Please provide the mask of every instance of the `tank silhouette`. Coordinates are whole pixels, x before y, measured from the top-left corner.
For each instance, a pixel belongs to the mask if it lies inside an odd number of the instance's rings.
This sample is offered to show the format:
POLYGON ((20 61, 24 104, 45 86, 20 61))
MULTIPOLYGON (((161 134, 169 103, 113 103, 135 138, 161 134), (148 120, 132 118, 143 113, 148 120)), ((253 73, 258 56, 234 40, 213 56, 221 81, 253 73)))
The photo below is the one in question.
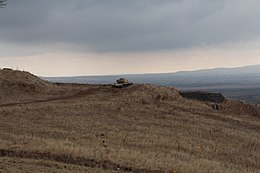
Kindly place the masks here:
POLYGON ((117 88, 123 88, 133 85, 133 83, 128 81, 128 80, 124 78, 121 78, 115 81, 117 82, 113 84, 112 87, 117 88))

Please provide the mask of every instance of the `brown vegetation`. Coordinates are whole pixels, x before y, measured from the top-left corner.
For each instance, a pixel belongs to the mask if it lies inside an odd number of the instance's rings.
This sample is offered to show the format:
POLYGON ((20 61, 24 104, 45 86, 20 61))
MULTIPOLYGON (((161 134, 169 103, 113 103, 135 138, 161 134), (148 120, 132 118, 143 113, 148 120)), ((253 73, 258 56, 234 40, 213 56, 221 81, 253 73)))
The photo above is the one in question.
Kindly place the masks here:
MULTIPOLYGON (((225 101, 221 106, 221 111, 216 111, 212 109, 211 103, 185 99, 173 88, 149 85, 134 85, 127 88, 118 89, 107 85, 84 85, 52 84, 40 80, 36 77, 30 76, 28 80, 22 80, 36 86, 36 93, 22 89, 18 92, 19 87, 6 87, 2 92, 2 85, 8 82, 0 82, 1 90, 0 97, 2 97, 0 109, 0 172, 107 172, 145 172, 149 173, 156 172, 172 172, 176 169, 177 173, 188 173, 192 172, 205 173, 242 173, 246 172, 256 173, 260 171, 260 133, 259 108, 236 101, 225 101), (10 92, 8 102, 3 97, 7 97, 6 92, 10 92), (14 96, 13 92, 17 92, 18 96, 14 96)), ((5 80, 16 86, 16 79, 1 77, 0 81, 5 80)), ((31 74, 19 72, 22 78, 31 74)))

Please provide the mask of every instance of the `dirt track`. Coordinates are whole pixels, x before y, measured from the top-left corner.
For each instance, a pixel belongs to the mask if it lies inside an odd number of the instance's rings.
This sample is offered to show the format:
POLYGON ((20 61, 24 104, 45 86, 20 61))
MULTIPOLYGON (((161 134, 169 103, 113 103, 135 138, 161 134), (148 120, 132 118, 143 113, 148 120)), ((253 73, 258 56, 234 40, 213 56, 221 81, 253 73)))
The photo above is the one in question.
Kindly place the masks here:
POLYGON ((123 166, 106 160, 100 161, 95 160, 91 159, 83 158, 77 157, 79 158, 73 158, 65 156, 66 155, 61 156, 50 153, 42 153, 32 152, 22 151, 8 150, 0 149, 0 157, 10 157, 31 159, 35 159, 48 160, 60 162, 68 164, 72 164, 89 167, 94 168, 101 168, 105 170, 111 170, 123 172, 143 173, 165 173, 165 172, 157 170, 153 170, 141 169, 127 166, 123 166))
POLYGON ((79 98, 84 97, 88 95, 93 94, 95 93, 96 89, 89 89, 85 90, 81 90, 71 95, 65 94, 63 94, 67 96, 63 96, 57 97, 41 100, 36 100, 24 102, 17 102, 2 104, 0 104, 0 107, 14 106, 19 105, 24 105, 38 103, 42 103, 54 101, 65 100, 79 98))

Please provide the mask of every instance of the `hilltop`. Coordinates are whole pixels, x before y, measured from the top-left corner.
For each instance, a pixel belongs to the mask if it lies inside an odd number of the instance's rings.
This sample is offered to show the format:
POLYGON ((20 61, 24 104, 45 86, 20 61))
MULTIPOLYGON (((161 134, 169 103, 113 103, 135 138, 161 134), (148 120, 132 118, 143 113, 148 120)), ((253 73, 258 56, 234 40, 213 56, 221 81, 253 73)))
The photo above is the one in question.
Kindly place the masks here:
POLYGON ((216 172, 232 173, 259 172, 260 168, 258 162, 260 158, 260 111, 259 107, 233 100, 221 100, 218 104, 220 109, 216 110, 212 106, 216 104, 206 100, 201 101, 192 95, 192 99, 185 98, 176 88, 146 84, 135 84, 126 88, 112 88, 111 85, 67 84, 46 82, 27 72, 5 70, 1 70, 0 75, 1 98, 0 111, 0 172, 99 172, 109 173, 107 172, 168 173, 175 171, 183 173, 197 172, 201 173, 216 172), (7 102, 5 97, 9 97, 7 102))
POLYGON ((24 72, 16 70, 7 69, 4 69, 0 70, 0 89, 1 87, 0 94, 0 103, 2 103, 14 100, 18 101, 20 100, 33 98, 37 97, 37 95, 46 93, 52 88, 52 84, 46 81, 41 80, 37 77, 33 75, 28 72, 24 72))
POLYGON ((58 99, 63 99, 67 98, 72 97, 80 92, 83 85, 77 84, 69 84, 53 83, 43 80, 36 76, 28 72, 24 71, 14 70, 6 68, 4 69, 0 69, 0 104, 24 103, 47 101, 58 99))
POLYGON ((193 71, 184 71, 173 73, 143 74, 121 75, 99 76, 86 76, 64 77, 57 77, 43 78, 49 81, 71 83, 69 82, 84 83, 98 84, 107 83, 113 83, 116 79, 120 77, 124 77, 136 83, 148 83, 158 85, 162 85, 166 86, 175 87, 181 90, 199 90, 211 92, 221 92, 225 97, 233 99, 245 101, 249 103, 260 104, 260 65, 253 65, 251 66, 240 67, 234 68, 224 68, 208 69, 193 71))

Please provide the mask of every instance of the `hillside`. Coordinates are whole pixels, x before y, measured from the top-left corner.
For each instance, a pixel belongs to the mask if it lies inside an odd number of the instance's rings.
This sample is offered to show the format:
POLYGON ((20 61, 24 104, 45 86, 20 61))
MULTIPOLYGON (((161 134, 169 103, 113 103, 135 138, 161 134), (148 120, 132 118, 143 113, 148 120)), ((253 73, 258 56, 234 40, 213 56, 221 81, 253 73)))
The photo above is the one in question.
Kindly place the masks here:
POLYGON ((171 173, 175 170, 179 173, 220 173, 256 173, 260 171, 259 163, 260 157, 260 111, 259 107, 232 100, 226 100, 220 104, 220 110, 213 109, 214 103, 188 99, 181 96, 178 90, 171 87, 159 86, 147 84, 136 84, 127 88, 113 88, 109 85, 50 84, 26 72, 9 72, 0 78, 2 87, 9 83, 16 87, 6 87, 1 93, 12 98, 7 105, 3 98, 0 107, 0 172, 94 172, 98 173, 119 172, 152 173, 171 173), (29 77, 21 80, 16 77, 21 75, 29 77), (19 82, 25 85, 21 89, 19 82), (26 88, 36 88, 32 90, 27 91, 26 88), (18 96, 11 95, 14 91, 18 96), (29 101, 26 96, 30 97, 29 101))
POLYGON ((8 102, 11 101, 15 100, 17 101, 29 99, 37 97, 40 93, 42 95, 52 89, 52 85, 48 82, 41 80, 37 77, 27 72, 23 72, 15 70, 7 69, 2 69, 4 70, 0 70, 0 89, 1 87, 0 94, 0 103, 8 102))
POLYGON ((0 69, 0 104, 25 103, 45 101, 56 99, 61 99, 64 97, 72 97, 81 91, 81 85, 73 84, 64 85, 62 84, 56 84, 45 81, 32 74, 28 72, 16 70, 6 69, 0 69))
POLYGON ((109 83, 113 83, 117 78, 124 77, 136 83, 147 83, 166 86, 175 87, 181 90, 199 90, 213 92, 220 92, 226 97, 239 100, 245 101, 249 103, 260 104, 260 65, 252 65, 254 66, 249 66, 234 68, 225 68, 209 69, 193 71, 187 71, 172 73, 150 74, 144 74, 122 75, 100 76, 87 76, 65 77, 58 77, 42 78, 50 81, 54 82, 77 83, 100 84, 109 83))

